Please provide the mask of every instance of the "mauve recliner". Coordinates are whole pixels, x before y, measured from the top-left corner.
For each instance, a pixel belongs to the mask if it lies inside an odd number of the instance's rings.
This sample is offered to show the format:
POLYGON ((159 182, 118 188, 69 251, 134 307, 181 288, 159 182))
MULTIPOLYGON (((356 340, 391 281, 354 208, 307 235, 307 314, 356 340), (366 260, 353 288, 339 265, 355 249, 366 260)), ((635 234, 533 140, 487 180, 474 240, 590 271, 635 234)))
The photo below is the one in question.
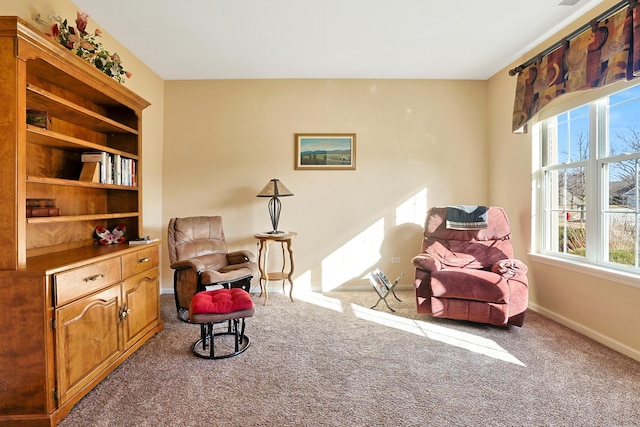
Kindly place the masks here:
POLYGON ((528 302, 528 291, 527 268, 525 264, 513 258, 513 249, 510 241, 511 231, 506 213, 502 207, 488 207, 485 212, 486 228, 461 230, 447 228, 447 207, 433 207, 427 214, 421 253, 412 259, 415 269, 415 282, 417 311, 431 316, 499 325, 523 326, 528 302))

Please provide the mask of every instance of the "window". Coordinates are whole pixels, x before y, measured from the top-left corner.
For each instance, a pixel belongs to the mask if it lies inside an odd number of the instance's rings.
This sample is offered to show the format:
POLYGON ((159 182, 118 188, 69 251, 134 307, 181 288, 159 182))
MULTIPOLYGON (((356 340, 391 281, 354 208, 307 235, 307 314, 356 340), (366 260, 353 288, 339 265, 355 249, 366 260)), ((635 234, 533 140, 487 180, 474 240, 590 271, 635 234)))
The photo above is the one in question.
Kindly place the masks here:
POLYGON ((539 206, 538 243, 539 252, 557 257, 624 270, 640 271, 640 195, 639 190, 640 168, 640 84, 546 119, 539 123, 540 159, 538 167, 537 206, 539 206))

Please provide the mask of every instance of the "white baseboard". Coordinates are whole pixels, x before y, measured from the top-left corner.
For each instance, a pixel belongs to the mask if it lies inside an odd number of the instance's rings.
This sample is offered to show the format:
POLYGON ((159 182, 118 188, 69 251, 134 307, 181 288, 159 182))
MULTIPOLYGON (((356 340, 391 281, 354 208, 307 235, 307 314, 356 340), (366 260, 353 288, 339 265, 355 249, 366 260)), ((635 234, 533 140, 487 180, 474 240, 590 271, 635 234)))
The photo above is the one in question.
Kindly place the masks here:
POLYGON ((532 303, 529 303, 529 309, 530 309, 561 324, 586 336, 610 348, 635 360, 640 362, 640 350, 635 349, 630 347, 596 331, 561 315, 532 303))

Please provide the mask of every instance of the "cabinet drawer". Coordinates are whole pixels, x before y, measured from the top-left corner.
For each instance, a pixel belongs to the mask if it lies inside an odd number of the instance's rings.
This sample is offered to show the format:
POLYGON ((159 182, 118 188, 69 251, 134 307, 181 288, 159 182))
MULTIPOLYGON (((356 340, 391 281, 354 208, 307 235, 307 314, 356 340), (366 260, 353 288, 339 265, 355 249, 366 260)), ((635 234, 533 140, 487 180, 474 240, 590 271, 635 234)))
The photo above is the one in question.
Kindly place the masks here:
POLYGON ((123 277, 126 278, 130 277, 159 265, 159 255, 158 246, 153 246, 131 253, 122 256, 123 273, 123 277))
POLYGON ((120 281, 122 277, 121 273, 120 258, 116 257, 86 266, 60 273, 55 275, 54 279, 55 287, 56 307, 61 305, 114 283, 120 281))

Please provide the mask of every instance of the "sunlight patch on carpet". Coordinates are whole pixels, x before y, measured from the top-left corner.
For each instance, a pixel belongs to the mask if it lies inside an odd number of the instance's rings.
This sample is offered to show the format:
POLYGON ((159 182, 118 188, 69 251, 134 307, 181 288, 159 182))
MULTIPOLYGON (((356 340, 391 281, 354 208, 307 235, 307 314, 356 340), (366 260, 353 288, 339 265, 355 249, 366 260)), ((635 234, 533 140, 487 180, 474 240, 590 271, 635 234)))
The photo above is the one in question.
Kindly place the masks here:
POLYGON ((418 320, 409 319, 388 313, 376 311, 356 304, 351 304, 351 308, 357 318, 390 327, 460 348, 479 354, 507 362, 522 366, 527 366, 499 345, 495 341, 464 332, 418 320))
POLYGON ((299 300, 319 306, 325 308, 338 312, 344 312, 344 309, 342 301, 338 299, 325 296, 321 294, 312 292, 297 294, 296 297, 299 300))

